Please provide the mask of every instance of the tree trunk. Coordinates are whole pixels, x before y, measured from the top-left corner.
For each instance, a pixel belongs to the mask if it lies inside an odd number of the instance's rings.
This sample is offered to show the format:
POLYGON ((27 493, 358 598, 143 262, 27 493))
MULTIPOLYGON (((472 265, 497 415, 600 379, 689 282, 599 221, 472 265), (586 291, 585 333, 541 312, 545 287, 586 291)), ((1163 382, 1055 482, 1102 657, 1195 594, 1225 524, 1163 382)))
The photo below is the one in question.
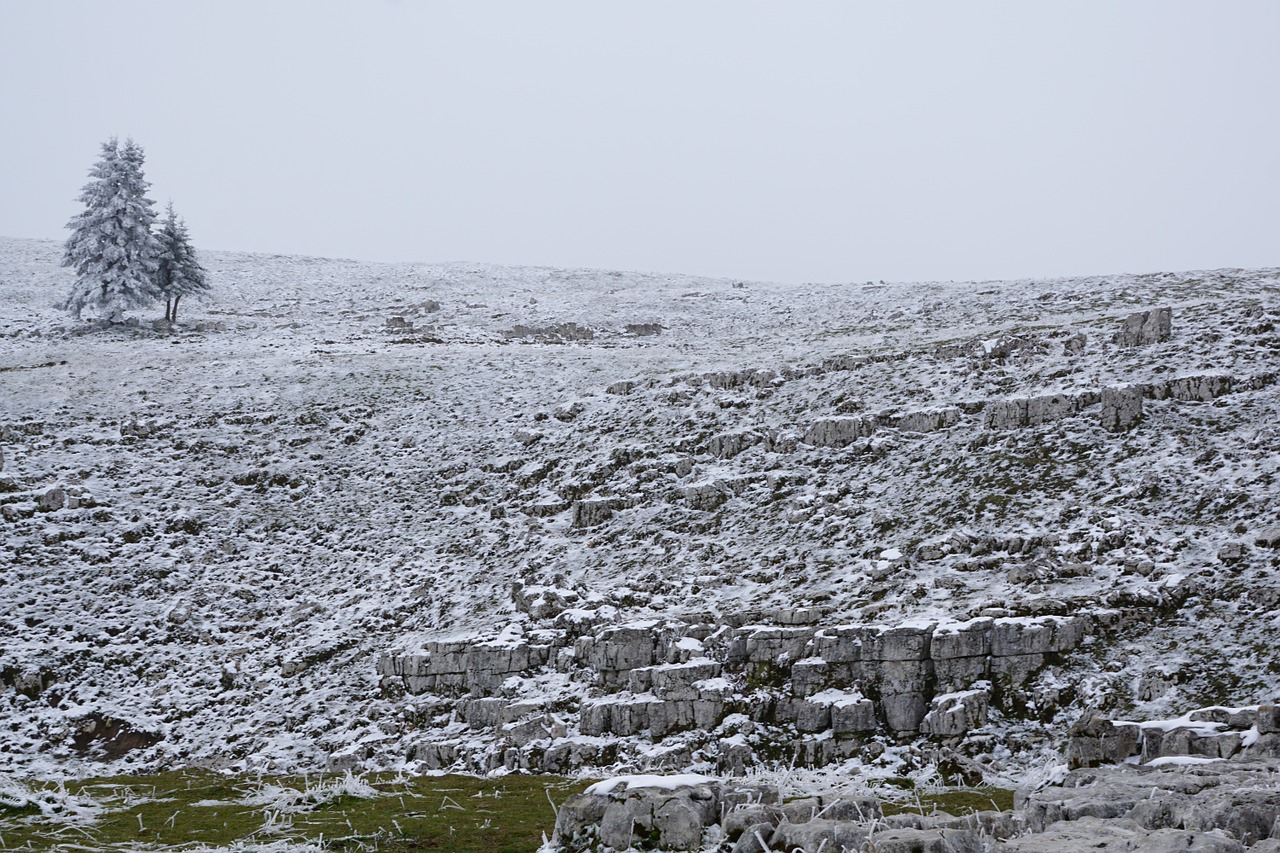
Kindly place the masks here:
POLYGON ((173 300, 172 313, 170 320, 170 322, 176 323, 176 319, 178 310, 178 304, 180 300, 180 294, 179 296, 175 296, 173 300))
POLYGON ((172 300, 166 298, 165 322, 172 322, 171 306, 172 300))

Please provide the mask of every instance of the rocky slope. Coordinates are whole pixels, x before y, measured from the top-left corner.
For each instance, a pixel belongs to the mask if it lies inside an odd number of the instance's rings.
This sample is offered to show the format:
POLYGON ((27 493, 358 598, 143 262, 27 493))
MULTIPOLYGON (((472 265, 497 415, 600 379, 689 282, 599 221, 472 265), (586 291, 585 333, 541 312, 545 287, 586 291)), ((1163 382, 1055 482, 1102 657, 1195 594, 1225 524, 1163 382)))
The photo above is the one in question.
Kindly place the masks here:
POLYGON ((0 725, 8 734, 0 768, 24 772, 200 763, 234 767, 685 768, 737 772, 769 763, 832 764, 866 773, 1000 777, 1064 756, 1067 727, 1089 709, 1117 717, 1159 718, 1204 705, 1254 705, 1275 699, 1280 506, 1277 271, 1220 271, 1044 281, 791 287, 616 272, 381 264, 213 253, 206 258, 218 296, 174 327, 73 325, 49 306, 69 285, 54 243, 0 239, 0 725))

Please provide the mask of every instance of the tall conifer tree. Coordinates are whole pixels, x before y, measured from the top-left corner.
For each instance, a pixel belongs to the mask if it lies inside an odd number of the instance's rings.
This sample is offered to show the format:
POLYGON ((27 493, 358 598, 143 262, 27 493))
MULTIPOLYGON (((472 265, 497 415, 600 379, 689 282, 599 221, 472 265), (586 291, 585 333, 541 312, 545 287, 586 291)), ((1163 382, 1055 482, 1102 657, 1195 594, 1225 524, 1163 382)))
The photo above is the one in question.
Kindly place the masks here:
POLYGON ((179 300, 185 295, 201 296, 211 291, 206 272, 200 264, 191 243, 185 222, 177 217, 170 201, 166 208, 166 215, 157 238, 158 248, 158 268, 156 281, 166 305, 165 320, 176 323, 179 300))
POLYGON ((145 195, 150 186, 143 174, 143 149, 130 139, 121 147, 113 137, 103 144, 101 158, 90 171, 91 180, 83 188, 78 200, 85 204, 85 210, 68 223, 71 235, 66 242, 62 265, 75 268, 76 280, 63 306, 78 318, 87 306, 118 321, 124 310, 149 304, 159 296, 155 276, 157 267, 155 238, 150 229, 156 217, 151 199, 145 195))

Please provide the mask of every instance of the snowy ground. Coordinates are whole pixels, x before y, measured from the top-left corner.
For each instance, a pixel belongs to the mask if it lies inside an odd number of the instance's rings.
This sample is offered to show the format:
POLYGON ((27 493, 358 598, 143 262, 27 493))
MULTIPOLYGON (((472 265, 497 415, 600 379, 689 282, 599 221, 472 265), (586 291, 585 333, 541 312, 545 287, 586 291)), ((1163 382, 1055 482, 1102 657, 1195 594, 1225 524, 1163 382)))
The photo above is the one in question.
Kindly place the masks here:
POLYGON ((491 636, 538 623, 513 605, 513 583, 556 587, 595 620, 682 615, 743 621, 789 607, 820 606, 837 622, 1071 610, 1179 595, 1156 629, 1137 628, 1074 674, 1077 699, 1147 715, 1199 704, 1269 701, 1280 687, 1277 558, 1252 544, 1255 533, 1280 522, 1280 386, 1272 381, 1280 353, 1278 272, 1241 270, 1043 281, 795 286, 631 273, 458 265, 390 265, 216 252, 205 256, 217 298, 188 307, 175 333, 137 327, 75 325, 50 307, 70 286, 57 243, 0 238, 0 654, 0 770, 40 774, 104 769, 76 749, 87 719, 110 718, 161 739, 112 762, 115 770, 178 764, 313 769, 357 739, 381 738, 389 756, 407 727, 374 673, 378 651, 445 637, 491 636), (1121 436, 1104 433, 1093 413, 1022 431, 984 430, 979 405, 993 400, 1221 372, 1246 387, 1212 402, 1148 401, 1142 426, 1121 436), (960 423, 933 433, 883 432, 844 448, 814 448, 799 440, 819 417, 919 410, 960 406, 960 423), (1173 340, 1129 351, 1110 343, 1126 314, 1173 305, 1173 340), (919 547, 961 535, 997 537, 987 556, 915 560, 919 547), (612 517, 587 529, 572 528, 574 500, 614 498, 612 517), (1023 556, 1007 540, 1049 535, 1058 542, 1023 556), (1221 548, 1245 542, 1241 560, 1222 562, 1221 548))

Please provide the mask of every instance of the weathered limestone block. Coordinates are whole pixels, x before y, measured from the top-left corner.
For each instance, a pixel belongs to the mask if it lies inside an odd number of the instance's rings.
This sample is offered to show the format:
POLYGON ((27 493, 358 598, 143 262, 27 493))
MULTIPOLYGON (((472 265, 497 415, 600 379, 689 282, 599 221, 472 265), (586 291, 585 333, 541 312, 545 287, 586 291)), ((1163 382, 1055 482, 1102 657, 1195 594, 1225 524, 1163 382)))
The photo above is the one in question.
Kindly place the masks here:
POLYGON ((1211 374, 1198 376, 1180 377, 1169 381, 1165 387, 1167 396, 1179 401, 1198 401, 1207 402, 1232 392, 1234 381, 1232 376, 1223 374, 1211 374))
POLYGON ((989 680, 991 676, 991 657, 955 657, 957 658, 934 659, 934 676, 937 690, 944 693, 960 691, 968 688, 978 681, 989 680))
POLYGON ((873 687, 883 693, 915 693, 924 694, 927 690, 933 671, 933 662, 926 660, 911 660, 909 661, 886 661, 864 662, 860 665, 863 669, 863 676, 860 682, 873 687))
POLYGON ((936 696, 932 701, 929 711, 921 722, 920 732, 936 737, 953 737, 960 736, 973 729, 986 725, 988 720, 989 696, 987 690, 975 689, 936 696))
POLYGON ((930 658, 930 643, 935 627, 932 623, 923 625, 903 625, 887 627, 877 626, 867 626, 860 629, 863 660, 892 661, 922 661, 930 658))
POLYGON ((1167 730, 1158 726, 1144 725, 1141 760, 1144 764, 1159 758, 1175 756, 1200 756, 1210 758, 1229 758, 1241 750, 1240 732, 1219 733, 1211 731, 1215 726, 1199 727, 1178 727, 1167 730))
POLYGON ((984 426, 989 429, 1014 429, 1051 423, 1073 416, 1099 400, 1096 392, 1083 392, 1075 394, 1058 393, 1027 398, 1015 398, 990 402, 984 410, 984 426))
POLYGON ((680 494, 692 509, 707 511, 714 510, 733 497, 733 492, 727 485, 721 481, 697 483, 681 488, 680 494))
POLYGON ((994 622, 991 618, 978 618, 962 623, 950 623, 937 626, 933 631, 930 648, 930 655, 935 661, 954 658, 984 657, 991 654, 991 635, 994 622))
POLYGON ((862 850, 870 835, 870 826, 868 822, 859 823, 848 821, 834 820, 823 817, 797 823, 785 822, 778 825, 772 836, 765 836, 771 850, 827 851, 862 850))
POLYGON ((830 702, 831 714, 831 729, 836 736, 875 731, 876 721, 874 704, 871 700, 856 693, 846 693, 830 702))
POLYGON ((1114 340, 1117 345, 1130 348, 1163 342, 1170 339, 1172 311, 1170 307, 1161 308, 1132 314, 1125 319, 1114 340))
POLYGON ((695 704, 692 700, 676 701, 659 701, 646 703, 647 719, 651 737, 656 740, 678 731, 686 730, 693 727, 695 722, 694 708, 695 704))
POLYGON ((631 669, 653 665, 655 661, 656 633, 656 623, 638 623, 609 628, 603 631, 590 646, 589 663, 600 672, 603 681, 606 685, 619 683, 631 669))
POLYGON ((529 644, 521 642, 513 644, 503 643, 481 643, 473 645, 467 652, 465 658, 465 672, 467 684, 472 695, 483 696, 494 694, 508 677, 530 669, 529 644))
POLYGON ((569 799, 561 808, 557 817, 553 840, 556 845, 576 847, 595 834, 600 844, 615 849, 631 849, 633 845, 655 845, 659 850, 691 850, 700 847, 704 830, 718 819, 720 811, 720 789, 718 783, 698 777, 642 777, 613 779, 603 790, 599 784, 569 799))
POLYGON ((1266 704, 1258 707, 1256 711, 1256 724, 1260 734, 1267 734, 1280 733, 1280 705, 1266 704))
POLYGON ((1142 395, 1140 387, 1130 385, 1108 386, 1102 390, 1101 425, 1103 429, 1112 432, 1126 431, 1136 425, 1142 419, 1142 395))
POLYGON ((756 432, 744 431, 715 435, 708 440, 707 450, 710 455, 720 458, 725 459, 734 457, 751 447, 761 442, 762 436, 756 432))
POLYGON ((629 849, 635 841, 657 834, 657 850, 693 850, 700 847, 704 829, 719 818, 719 784, 711 781, 695 787, 680 788, 673 791, 656 788, 628 789, 624 792, 611 794, 600 823, 600 842, 617 850, 629 849))
POLYGON ((467 655, 472 645, 472 641, 441 641, 424 644, 428 655, 427 674, 441 675, 446 674, 465 674, 467 655))
POLYGON ((928 702, 922 693, 915 692, 902 694, 882 694, 879 701, 886 727, 895 732, 916 732, 928 710, 928 702))
POLYGON ((1260 547, 1271 548, 1280 548, 1280 526, 1272 526, 1254 532, 1254 544, 1260 547))
POLYGON ((1076 399, 1068 394, 1054 394, 1029 398, 1027 402, 1027 424, 1033 426, 1057 421, 1071 416, 1077 413, 1078 407, 1076 399))
POLYGON ((984 427, 998 430, 1022 428, 1028 424, 1028 401, 1024 399, 1012 399, 992 401, 985 408, 983 414, 984 427))
POLYGON ((1083 640, 1087 624, 1083 618, 1064 616, 1047 616, 1043 617, 1012 617, 996 619, 993 623, 991 652, 994 657, 1067 652, 1077 647, 1083 640))
POLYGON ((801 697, 810 696, 826 688, 831 680, 830 667, 824 659, 814 657, 801 659, 793 664, 791 668, 792 691, 794 695, 801 697))
POLYGON ((593 527, 608 521, 612 516, 617 504, 616 499, 604 498, 577 500, 573 505, 572 528, 579 529, 593 527))
POLYGON ((870 837, 869 842, 877 853, 982 853, 985 849, 981 835, 977 831, 966 829, 892 829, 875 832, 870 837))
POLYGON ((510 700, 494 697, 483 698, 465 699, 458 702, 456 706, 460 717, 473 729, 494 728, 503 721, 504 711, 510 700))
POLYGON ((796 729, 803 733, 814 733, 824 731, 831 727, 831 708, 830 704, 801 699, 794 700, 796 711, 796 729))
POLYGON ((1215 833, 1200 833, 1176 829, 1145 830, 1131 821, 1084 818, 1075 821, 1056 823, 1043 832, 1009 839, 998 843, 992 853, 1072 853, 1088 851, 1142 851, 1149 853, 1244 853, 1245 847, 1237 841, 1215 833))
POLYGON ((892 417, 886 419, 886 425, 894 427, 905 432, 914 432, 925 433, 946 429, 958 423, 962 412, 956 407, 950 406, 945 408, 911 412, 892 417))
POLYGON ((636 381, 626 380, 619 380, 607 386, 605 390, 606 393, 616 395, 626 395, 631 393, 637 386, 636 381))
POLYGON ((1095 767, 1105 764, 1119 764, 1131 756, 1138 754, 1141 729, 1137 724, 1129 723, 1116 724, 1102 715, 1088 714, 1070 728, 1066 756, 1069 768, 1095 767))
POLYGON ((807 645, 814 635, 814 629, 805 627, 783 628, 754 627, 741 629, 745 639, 744 652, 747 663, 768 664, 776 664, 781 659, 792 661, 804 658, 807 645))
POLYGON ((806 431, 802 439, 804 443, 817 447, 844 447, 859 439, 869 437, 874 432, 876 423, 874 418, 855 416, 846 416, 842 417, 826 418, 814 422, 806 431))
POLYGON ((859 626, 838 626, 820 629, 813 636, 813 655, 832 664, 850 663, 862 660, 862 647, 863 629, 859 626))
POLYGON ((671 700, 690 700, 698 698, 699 691, 695 684, 721 675, 722 664, 707 658, 696 658, 687 663, 657 666, 650 669, 652 689, 661 698, 671 700))

